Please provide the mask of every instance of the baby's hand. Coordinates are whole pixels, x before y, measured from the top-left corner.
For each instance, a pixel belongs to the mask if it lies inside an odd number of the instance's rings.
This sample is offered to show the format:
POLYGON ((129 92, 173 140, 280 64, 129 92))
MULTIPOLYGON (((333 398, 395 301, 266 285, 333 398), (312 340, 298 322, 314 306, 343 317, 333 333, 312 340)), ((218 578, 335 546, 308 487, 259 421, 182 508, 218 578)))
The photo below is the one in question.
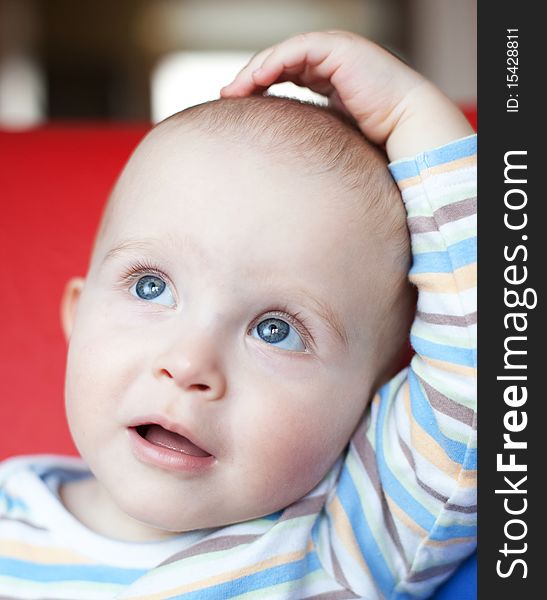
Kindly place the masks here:
POLYGON ((331 105, 350 114, 368 139, 379 145, 385 145, 390 160, 406 157, 474 133, 463 114, 439 89, 387 51, 370 41, 354 34, 341 31, 327 31, 301 34, 286 40, 255 55, 230 84, 221 90, 222 97, 240 97, 263 91, 276 82, 291 81, 328 97, 331 105))

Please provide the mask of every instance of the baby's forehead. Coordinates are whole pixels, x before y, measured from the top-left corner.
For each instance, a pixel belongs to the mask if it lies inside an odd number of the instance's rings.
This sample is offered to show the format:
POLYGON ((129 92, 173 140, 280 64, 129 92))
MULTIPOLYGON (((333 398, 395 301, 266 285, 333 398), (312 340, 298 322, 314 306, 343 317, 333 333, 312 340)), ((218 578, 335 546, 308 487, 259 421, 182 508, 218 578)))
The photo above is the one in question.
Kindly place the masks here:
POLYGON ((132 249, 148 255, 149 240, 155 240, 161 255, 185 256, 188 250, 203 263, 220 260, 229 263, 228 254, 243 256, 248 263, 259 256, 265 265, 274 263, 276 256, 292 262, 309 254, 321 263, 339 251, 341 239, 346 238, 346 253, 350 243, 361 246, 367 240, 362 227, 351 226, 356 221, 355 198, 349 200, 338 188, 336 179, 329 174, 303 174, 291 164, 279 164, 258 153, 242 148, 237 152, 226 152, 226 147, 218 144, 211 147, 210 141, 196 140, 184 155, 164 151, 164 144, 154 141, 161 151, 154 159, 149 151, 135 161, 120 181, 112 197, 104 228, 107 237, 101 252, 110 252, 111 248, 132 239, 132 249))
POLYGON ((171 126, 155 130, 134 154, 119 180, 110 201, 110 212, 117 215, 117 225, 129 227, 139 219, 146 225, 161 227, 165 230, 171 229, 176 215, 189 215, 184 222, 188 227, 194 222, 191 216, 200 211, 204 212, 204 225, 209 226, 237 212, 236 219, 244 223, 247 219, 278 215, 278 224, 283 221, 282 211, 304 214, 311 209, 315 212, 338 210, 347 203, 346 197, 356 195, 338 185, 339 177, 327 169, 307 168, 285 154, 266 148, 243 143, 241 139, 216 138, 199 130, 171 126), (172 214, 173 219, 161 219, 161 214, 172 214))
MULTIPOLYGON (((172 211, 169 203, 158 201, 166 196, 183 204, 191 197, 195 200, 207 195, 234 202, 236 210, 241 210, 236 201, 240 194, 252 199, 253 204, 269 204, 275 209, 283 196, 289 194, 293 200, 290 210, 299 213, 304 223, 308 212, 351 210, 353 221, 367 215, 363 225, 385 221, 378 208, 379 203, 392 204, 398 193, 387 170, 385 159, 350 125, 322 108, 302 104, 286 99, 260 97, 212 102, 183 111, 156 126, 139 146, 126 166, 109 201, 101 227, 102 233, 109 225, 120 225, 133 220, 138 209, 144 222, 159 213, 172 211), (320 201, 326 197, 331 201, 327 204, 320 201)), ((209 226, 224 218, 220 210, 212 210, 203 220, 209 226)), ((276 221, 280 224, 284 219, 278 215, 276 221)))

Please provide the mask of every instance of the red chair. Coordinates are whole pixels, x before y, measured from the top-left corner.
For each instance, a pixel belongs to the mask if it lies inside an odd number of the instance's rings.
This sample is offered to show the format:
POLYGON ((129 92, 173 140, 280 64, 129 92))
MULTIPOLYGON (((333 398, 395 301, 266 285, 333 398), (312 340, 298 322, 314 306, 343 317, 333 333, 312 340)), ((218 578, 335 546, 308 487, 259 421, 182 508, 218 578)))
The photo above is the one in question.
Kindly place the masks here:
POLYGON ((60 298, 67 279, 73 275, 85 275, 89 253, 102 208, 117 175, 132 150, 148 129, 146 125, 122 126, 64 126, 54 125, 19 133, 0 132, 0 187, 2 202, 2 234, 0 238, 0 255, 4 257, 3 276, 7 286, 0 295, 3 342, 0 347, 3 392, 0 413, 3 430, 0 440, 0 460, 15 454, 40 453, 76 453, 65 422, 63 401, 64 371, 66 349, 60 325, 59 312, 60 298))

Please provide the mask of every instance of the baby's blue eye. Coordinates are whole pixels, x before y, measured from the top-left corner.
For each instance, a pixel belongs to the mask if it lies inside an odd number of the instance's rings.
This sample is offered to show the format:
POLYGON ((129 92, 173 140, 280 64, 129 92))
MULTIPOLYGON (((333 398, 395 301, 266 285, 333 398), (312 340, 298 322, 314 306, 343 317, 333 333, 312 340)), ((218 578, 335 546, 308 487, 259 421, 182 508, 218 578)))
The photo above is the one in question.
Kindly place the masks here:
POLYGON ((170 290, 165 281, 156 275, 146 275, 139 278, 136 283, 132 288, 137 296, 142 299, 152 302, 171 306, 175 303, 170 290))
POLYGON ((251 335, 267 343, 283 349, 302 352, 307 350, 300 336, 293 327, 282 319, 270 317, 260 322, 251 330, 251 335))

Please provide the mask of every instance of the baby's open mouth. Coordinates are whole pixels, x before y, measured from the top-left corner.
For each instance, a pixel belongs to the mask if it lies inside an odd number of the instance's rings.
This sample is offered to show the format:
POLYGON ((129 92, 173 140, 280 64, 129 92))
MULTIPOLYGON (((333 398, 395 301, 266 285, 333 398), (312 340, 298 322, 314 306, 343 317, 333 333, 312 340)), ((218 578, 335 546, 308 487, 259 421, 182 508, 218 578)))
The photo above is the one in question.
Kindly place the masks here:
POLYGON ((152 444, 179 452, 185 454, 198 457, 208 457, 212 455, 196 445, 187 438, 175 432, 168 430, 157 424, 143 424, 135 428, 138 434, 147 441, 152 444))

